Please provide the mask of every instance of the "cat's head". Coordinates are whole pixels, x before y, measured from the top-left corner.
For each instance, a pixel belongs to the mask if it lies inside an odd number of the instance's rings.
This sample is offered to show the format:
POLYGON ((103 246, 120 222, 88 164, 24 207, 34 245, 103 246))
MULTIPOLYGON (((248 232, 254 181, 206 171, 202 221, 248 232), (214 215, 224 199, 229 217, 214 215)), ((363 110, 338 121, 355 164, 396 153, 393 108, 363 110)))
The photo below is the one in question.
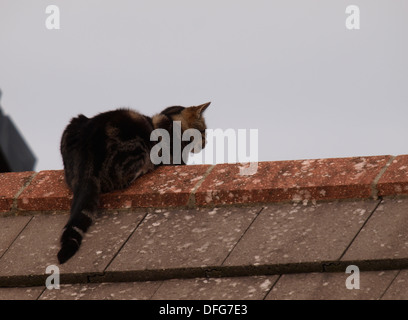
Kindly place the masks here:
MULTIPOLYGON (((162 111, 158 117, 153 118, 155 128, 161 127, 159 122, 164 121, 160 116, 165 116, 168 120, 181 122, 181 127, 182 133, 188 129, 194 129, 198 130, 201 134, 202 140, 202 148, 204 148, 206 143, 205 135, 206 125, 204 117, 203 112, 207 109, 211 102, 208 102, 200 105, 188 107, 176 106, 169 107, 162 111)), ((194 152, 198 152, 201 150, 198 148, 193 148, 194 152)))

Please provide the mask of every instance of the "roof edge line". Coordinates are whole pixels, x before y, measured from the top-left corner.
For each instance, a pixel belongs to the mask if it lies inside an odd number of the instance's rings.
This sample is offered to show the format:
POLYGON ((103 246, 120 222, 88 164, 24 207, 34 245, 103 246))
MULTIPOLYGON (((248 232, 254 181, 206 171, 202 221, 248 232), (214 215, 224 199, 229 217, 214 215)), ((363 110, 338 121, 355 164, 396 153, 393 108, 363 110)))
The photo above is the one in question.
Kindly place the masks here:
POLYGON ((392 155, 385 165, 380 171, 373 181, 371 185, 371 195, 373 199, 377 200, 380 197, 378 196, 379 192, 377 186, 379 181, 383 175, 392 163, 396 157, 392 155))

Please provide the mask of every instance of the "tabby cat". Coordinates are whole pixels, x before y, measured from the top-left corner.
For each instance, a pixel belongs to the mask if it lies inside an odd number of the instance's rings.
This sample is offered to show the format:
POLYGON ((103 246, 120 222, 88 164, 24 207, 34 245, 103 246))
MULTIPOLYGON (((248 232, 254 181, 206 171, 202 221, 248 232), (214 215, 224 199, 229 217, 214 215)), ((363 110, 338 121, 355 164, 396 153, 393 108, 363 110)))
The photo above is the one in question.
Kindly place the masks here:
MULTIPOLYGON (((96 213, 100 194, 128 187, 135 179, 157 167, 150 159, 150 152, 152 148, 158 141, 151 141, 150 137, 153 130, 158 129, 165 129, 170 135, 170 141, 173 141, 173 121, 181 121, 181 133, 188 129, 196 129, 201 132, 203 149, 205 145, 205 131, 206 127, 203 112, 210 104, 209 102, 198 106, 186 107, 177 106, 169 107, 152 117, 145 116, 135 111, 122 109, 101 113, 92 118, 88 118, 83 115, 73 118, 63 133, 61 141, 61 151, 64 167, 66 181, 73 194, 70 217, 64 228, 61 238, 61 248, 58 254, 58 260, 62 264, 72 257, 78 250, 81 244, 83 234, 88 230, 96 213)), ((174 164, 172 158, 170 164, 174 164)))

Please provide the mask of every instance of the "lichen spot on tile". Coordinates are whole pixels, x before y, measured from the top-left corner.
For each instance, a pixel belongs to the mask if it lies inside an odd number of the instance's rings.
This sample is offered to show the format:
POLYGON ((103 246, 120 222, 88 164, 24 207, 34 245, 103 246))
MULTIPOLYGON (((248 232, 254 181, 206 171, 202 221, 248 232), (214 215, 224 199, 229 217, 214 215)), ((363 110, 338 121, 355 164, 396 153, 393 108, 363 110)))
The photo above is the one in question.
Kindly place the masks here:
POLYGON ((202 233, 207 231, 209 229, 207 228, 202 228, 196 227, 195 229, 194 227, 191 231, 194 233, 202 233))
POLYGON ((357 172, 355 176, 351 179, 359 179, 363 174, 366 167, 366 163, 367 163, 365 159, 363 158, 361 162, 355 164, 354 167, 354 168, 357 172))
POLYGON ((399 193, 402 192, 402 188, 401 185, 395 185, 394 188, 395 192, 399 193))
POLYGON ((201 247, 196 249, 196 251, 201 252, 199 253, 203 253, 206 252, 210 245, 210 242, 205 242, 207 243, 204 243, 201 247))
POLYGON ((200 180, 204 177, 200 175, 201 176, 198 176, 194 178, 193 178, 189 181, 194 182, 195 182, 200 180))
POLYGON ((305 160, 303 162, 302 160, 301 166, 302 164, 301 168, 301 171, 308 171, 314 161, 312 160, 305 160))
POLYGON ((260 284, 260 286, 261 290, 266 291, 268 291, 272 283, 269 279, 266 279, 265 281, 260 284))
POLYGON ((366 210, 364 209, 358 208, 353 212, 355 213, 359 215, 359 216, 363 216, 366 212, 366 210))

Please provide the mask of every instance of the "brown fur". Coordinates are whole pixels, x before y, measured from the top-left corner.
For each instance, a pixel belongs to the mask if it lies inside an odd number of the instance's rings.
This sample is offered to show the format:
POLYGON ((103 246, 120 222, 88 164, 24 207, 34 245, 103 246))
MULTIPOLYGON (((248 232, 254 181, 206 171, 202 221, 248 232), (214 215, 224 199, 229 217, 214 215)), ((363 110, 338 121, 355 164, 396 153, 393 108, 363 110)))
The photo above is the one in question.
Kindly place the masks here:
MULTIPOLYGON (((63 159, 66 182, 73 192, 73 199, 70 218, 65 227, 61 239, 61 249, 58 254, 59 263, 63 263, 72 257, 77 251, 81 245, 82 237, 92 223, 92 219, 97 209, 100 194, 127 187, 138 177, 156 168, 150 157, 151 150, 157 142, 151 141, 151 134, 154 129, 165 129, 171 136, 169 149, 173 152, 173 121, 181 121, 182 131, 189 129, 198 129, 201 133, 203 141, 202 149, 205 145, 205 123, 202 113, 210 103, 198 106, 185 108, 180 106, 169 107, 151 118, 131 110, 121 109, 105 112, 91 118, 81 115, 73 119, 64 131, 61 141, 61 152, 63 159)), ((182 150, 189 142, 181 141, 182 150)), ((170 164, 181 164, 175 162, 171 156, 170 164)))

